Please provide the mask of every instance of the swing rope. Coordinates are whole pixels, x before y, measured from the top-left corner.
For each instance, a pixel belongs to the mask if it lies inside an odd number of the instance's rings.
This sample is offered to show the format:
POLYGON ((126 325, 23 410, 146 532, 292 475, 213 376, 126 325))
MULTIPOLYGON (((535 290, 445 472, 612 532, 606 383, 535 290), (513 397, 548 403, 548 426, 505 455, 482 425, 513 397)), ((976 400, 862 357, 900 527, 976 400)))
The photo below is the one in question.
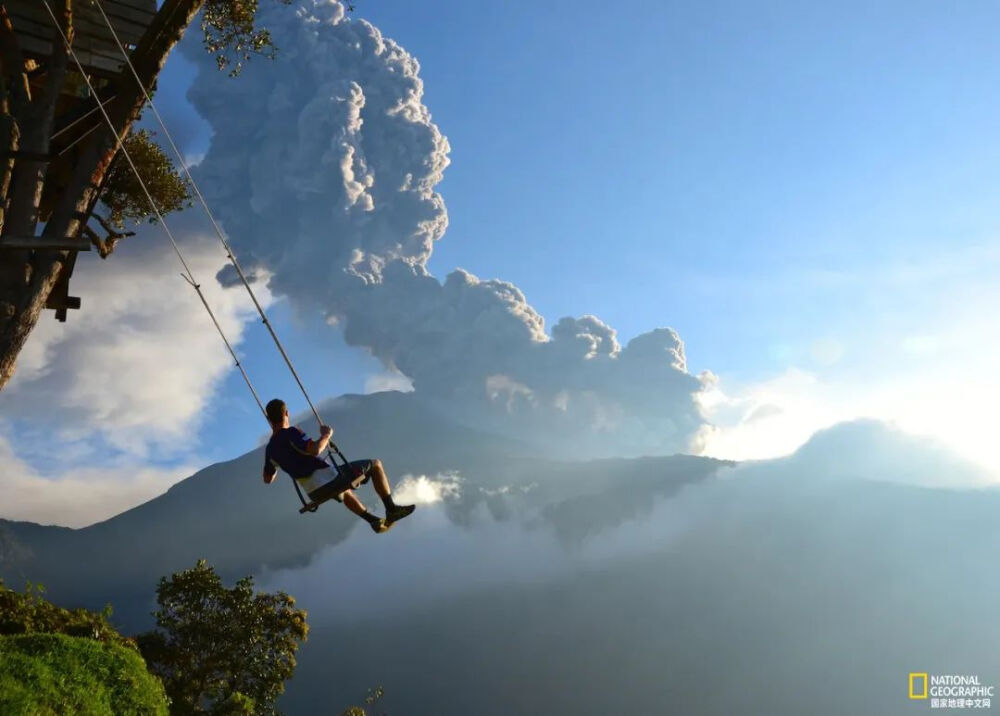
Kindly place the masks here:
MULTIPOLYGON (((47 0, 42 1, 69 54, 97 103, 97 107, 115 139, 118 150, 124 155, 150 206, 164 230, 174 250, 184 269, 182 276, 196 292, 240 372, 258 407, 267 420, 266 411, 247 373, 215 316, 179 247, 177 242, 115 127, 72 46, 58 21, 47 0)), ((320 427, 324 424, 305 387, 243 271, 230 245, 226 239, 155 105, 139 77, 110 20, 97 0, 90 0, 97 6, 123 57, 144 96, 154 113, 185 173, 210 219, 217 235, 269 333, 299 387, 320 427)), ((331 440, 328 444, 328 454, 335 469, 342 471, 333 455, 334 450, 346 466, 350 463, 337 446, 331 440)), ((314 502, 307 502, 296 480, 292 479, 297 494, 303 505, 301 512, 317 510, 318 504, 314 502)))
POLYGON ((163 132, 178 162, 195 192, 211 223, 214 231, 226 252, 227 257, 234 267, 270 335, 301 391, 319 425, 323 425, 322 420, 299 376, 256 295, 238 260, 201 191, 154 102, 141 80, 128 54, 107 14, 98 0, 90 0, 99 11, 124 60, 163 132))

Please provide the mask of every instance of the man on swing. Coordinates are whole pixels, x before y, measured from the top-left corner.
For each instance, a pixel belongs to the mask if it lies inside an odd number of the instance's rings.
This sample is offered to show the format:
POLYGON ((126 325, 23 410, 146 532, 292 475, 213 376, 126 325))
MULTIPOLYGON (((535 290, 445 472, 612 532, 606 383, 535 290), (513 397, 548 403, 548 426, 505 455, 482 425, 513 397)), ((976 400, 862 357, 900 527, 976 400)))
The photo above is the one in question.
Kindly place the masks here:
POLYGON ((290 426, 288 408, 282 400, 274 399, 267 404, 265 411, 272 428, 272 435, 266 449, 263 479, 266 484, 274 482, 278 467, 289 474, 307 493, 312 501, 317 503, 331 499, 344 503, 347 508, 366 521, 377 534, 385 532, 396 522, 413 512, 415 505, 396 505, 393 501, 387 477, 379 459, 353 461, 339 470, 318 457, 326 448, 334 431, 330 426, 322 426, 319 440, 311 440, 298 428, 290 426), (371 478, 376 492, 385 504, 386 518, 380 518, 370 513, 352 491, 371 478))

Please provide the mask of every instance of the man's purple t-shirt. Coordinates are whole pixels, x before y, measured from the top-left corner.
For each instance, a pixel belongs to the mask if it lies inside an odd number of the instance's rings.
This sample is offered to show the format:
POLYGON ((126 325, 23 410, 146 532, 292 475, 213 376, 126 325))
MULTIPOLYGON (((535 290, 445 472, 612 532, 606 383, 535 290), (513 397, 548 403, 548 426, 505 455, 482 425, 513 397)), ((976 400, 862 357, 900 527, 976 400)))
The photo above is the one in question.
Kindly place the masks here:
POLYGON ((281 469, 292 477, 298 479, 307 478, 318 470, 329 468, 328 462, 306 452, 306 448, 309 440, 304 432, 295 427, 287 427, 272 435, 265 452, 265 470, 268 464, 281 469))

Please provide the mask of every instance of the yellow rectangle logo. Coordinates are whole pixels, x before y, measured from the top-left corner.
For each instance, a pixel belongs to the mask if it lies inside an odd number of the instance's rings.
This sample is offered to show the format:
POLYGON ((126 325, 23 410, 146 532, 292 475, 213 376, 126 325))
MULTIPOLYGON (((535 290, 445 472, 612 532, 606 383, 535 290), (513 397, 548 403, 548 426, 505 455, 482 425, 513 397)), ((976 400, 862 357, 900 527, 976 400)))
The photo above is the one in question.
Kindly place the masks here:
POLYGON ((909 675, 909 699, 928 699, 928 672, 921 673, 911 672, 909 675), (915 687, 919 687, 919 691, 915 687))

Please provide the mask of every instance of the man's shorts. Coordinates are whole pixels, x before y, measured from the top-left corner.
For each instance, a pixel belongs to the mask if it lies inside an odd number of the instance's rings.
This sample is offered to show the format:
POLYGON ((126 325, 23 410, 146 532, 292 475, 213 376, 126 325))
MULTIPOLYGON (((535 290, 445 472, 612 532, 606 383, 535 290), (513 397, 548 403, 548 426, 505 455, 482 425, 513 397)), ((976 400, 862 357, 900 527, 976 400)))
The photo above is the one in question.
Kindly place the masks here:
POLYGON ((311 500, 318 503, 330 499, 340 502, 343 502, 343 494, 346 490, 355 488, 368 482, 374 462, 370 459, 352 461, 345 465, 338 465, 330 470, 337 473, 333 480, 324 484, 309 494, 311 500))

